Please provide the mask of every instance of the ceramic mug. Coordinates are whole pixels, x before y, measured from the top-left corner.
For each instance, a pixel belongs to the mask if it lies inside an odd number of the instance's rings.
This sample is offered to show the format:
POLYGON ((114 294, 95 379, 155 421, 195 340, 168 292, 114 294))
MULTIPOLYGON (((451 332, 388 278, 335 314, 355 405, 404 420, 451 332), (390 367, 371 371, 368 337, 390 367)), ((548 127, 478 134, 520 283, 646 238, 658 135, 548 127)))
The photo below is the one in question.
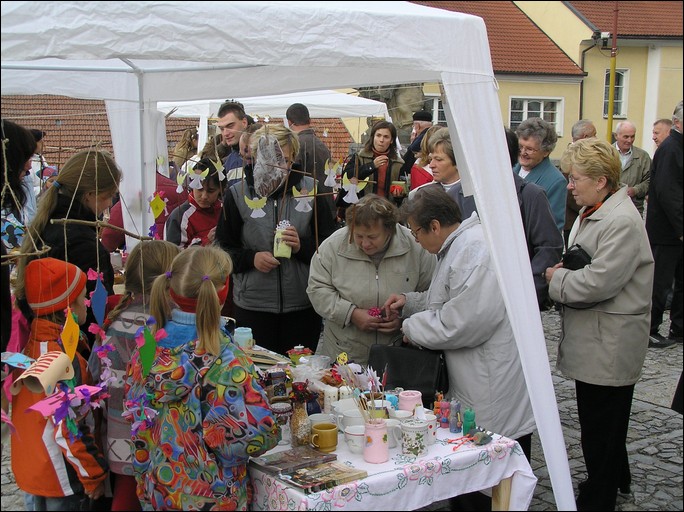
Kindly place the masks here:
POLYGON ((358 408, 343 410, 342 413, 338 415, 338 419, 337 423, 339 427, 342 431, 347 427, 351 425, 363 425, 365 421, 361 412, 358 408))
POLYGON ((339 415, 345 410, 357 407, 356 401, 352 398, 347 398, 343 399, 337 400, 331 403, 331 407, 334 413, 339 415))
POLYGON ((428 422, 426 421, 413 418, 409 420, 404 421, 401 426, 402 434, 402 453, 405 455, 419 456, 423 455, 427 452, 428 422))
POLYGON ((422 406, 422 392, 415 390, 405 390, 399 393, 398 409, 403 410, 409 411, 413 413, 414 409, 418 406, 422 406))
POLYGON ((312 426, 316 424, 323 423, 333 423, 337 424, 337 418, 335 415, 326 413, 316 413, 308 416, 310 422, 312 426))
POLYGON ((346 441, 350 451, 353 453, 359 454, 363 453, 365 442, 365 425, 352 425, 344 428, 345 441, 346 441))
POLYGON ((338 434, 337 425, 333 423, 318 423, 312 426, 311 442, 312 446, 320 451, 328 453, 333 451, 336 449, 338 440, 338 434))
POLYGON ((372 463, 383 463, 389 461, 389 444, 386 420, 382 419, 375 419, 365 423, 365 443, 363 453, 364 462, 372 463))
POLYGON ((439 423, 435 414, 429 413, 425 413, 425 420, 427 421, 428 425, 427 446, 432 445, 436 442, 437 431, 439 427, 439 423))
POLYGON ((400 445, 402 440, 401 423, 398 419, 393 419, 391 418, 386 420, 387 427, 389 448, 395 448, 400 445))

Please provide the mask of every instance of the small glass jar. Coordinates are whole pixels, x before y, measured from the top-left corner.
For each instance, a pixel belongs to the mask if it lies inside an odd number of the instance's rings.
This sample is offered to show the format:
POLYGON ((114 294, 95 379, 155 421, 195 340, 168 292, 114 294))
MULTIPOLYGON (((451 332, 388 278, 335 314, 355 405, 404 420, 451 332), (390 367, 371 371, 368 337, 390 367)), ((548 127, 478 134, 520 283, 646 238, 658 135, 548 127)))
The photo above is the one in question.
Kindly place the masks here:
POLYGON ((279 427, 279 445, 283 445, 290 444, 291 440, 291 436, 290 421, 293 414, 293 407, 291 403, 287 402, 277 402, 270 405, 275 419, 279 427))

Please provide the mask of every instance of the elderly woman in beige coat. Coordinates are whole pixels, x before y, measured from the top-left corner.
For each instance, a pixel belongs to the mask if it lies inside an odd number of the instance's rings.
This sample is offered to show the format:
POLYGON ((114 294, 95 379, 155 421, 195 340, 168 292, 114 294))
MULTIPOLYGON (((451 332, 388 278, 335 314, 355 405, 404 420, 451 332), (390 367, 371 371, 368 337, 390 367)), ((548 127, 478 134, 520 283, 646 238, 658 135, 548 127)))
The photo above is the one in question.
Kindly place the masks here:
POLYGON ((387 345, 400 334, 401 323, 399 319, 387 320, 379 316, 380 308, 391 294, 427 290, 436 262, 435 256, 426 251, 416 242, 408 229, 398 223, 398 209, 390 201, 370 193, 348 209, 347 226, 335 232, 323 242, 311 262, 307 292, 314 309, 324 320, 324 331, 316 353, 330 356, 334 360, 340 352, 346 352, 349 359, 361 364, 367 364, 370 345, 378 343, 387 345))
POLYGON ((569 245, 578 244, 591 256, 591 262, 582 268, 570 271, 561 263, 545 270, 544 275, 550 285, 549 292, 552 299, 562 304, 562 335, 558 351, 557 366, 566 377, 575 379, 582 447, 588 478, 578 485, 577 510, 614 510, 618 489, 623 493, 630 492, 631 479, 626 448, 626 440, 634 386, 640 376, 648 345, 653 271, 653 259, 643 221, 627 193, 626 186, 620 186, 620 160, 615 148, 603 141, 592 138, 578 141, 569 146, 561 162, 562 169, 569 177, 568 189, 582 208, 569 236, 569 245))

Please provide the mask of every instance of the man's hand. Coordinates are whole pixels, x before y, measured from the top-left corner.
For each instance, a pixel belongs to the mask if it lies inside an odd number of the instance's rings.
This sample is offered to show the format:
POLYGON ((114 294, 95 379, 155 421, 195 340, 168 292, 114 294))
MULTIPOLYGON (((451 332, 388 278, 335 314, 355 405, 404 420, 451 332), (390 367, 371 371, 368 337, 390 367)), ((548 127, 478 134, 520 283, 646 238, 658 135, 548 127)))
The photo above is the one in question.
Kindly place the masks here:
POLYGON ((406 303, 406 296, 402 294, 391 294, 381 308, 385 311, 385 318, 388 320, 398 319, 400 317, 400 313, 402 309, 406 303))
POLYGON ((269 272, 280 265, 280 262, 275 258, 271 252, 267 251, 262 251, 256 253, 254 257, 254 267, 259 271, 265 273, 269 272))
POLYGON ((298 253, 301 248, 301 244, 299 236, 297 231, 294 226, 290 226, 284 230, 282 234, 282 239, 284 243, 292 248, 292 253, 294 254, 298 253))

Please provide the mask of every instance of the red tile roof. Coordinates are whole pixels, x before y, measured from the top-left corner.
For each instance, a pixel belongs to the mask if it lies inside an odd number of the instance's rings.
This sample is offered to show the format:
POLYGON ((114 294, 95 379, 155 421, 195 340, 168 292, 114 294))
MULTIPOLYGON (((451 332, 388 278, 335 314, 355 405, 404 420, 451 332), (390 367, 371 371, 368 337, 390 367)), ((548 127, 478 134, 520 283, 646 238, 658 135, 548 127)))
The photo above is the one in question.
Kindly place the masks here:
MULTIPOLYGON (((61 166, 75 152, 98 144, 101 149, 113 151, 104 100, 87 100, 55 95, 14 95, 1 97, 1 107, 2 117, 16 122, 28 128, 36 128, 46 132, 43 154, 49 164, 61 166)), ((335 160, 346 157, 353 139, 343 123, 338 119, 312 119, 312 124, 317 134, 329 148, 335 160), (327 129, 327 137, 323 135, 327 129)), ((169 117, 166 124, 169 150, 172 150, 186 128, 197 126, 199 118, 191 118, 169 117)), ((271 119, 269 123, 282 123, 282 119, 271 119)))
POLYGON ((501 74, 560 75, 582 76, 584 72, 557 45, 512 2, 508 1, 415 1, 411 3, 479 16, 485 21, 494 71, 501 74))
MULTIPOLYGON (((647 38, 681 39, 683 34, 682 1, 618 1, 618 37, 647 38)), ((564 2, 571 10, 575 10, 587 23, 590 27, 600 31, 613 32, 615 1, 572 1, 564 2)))

